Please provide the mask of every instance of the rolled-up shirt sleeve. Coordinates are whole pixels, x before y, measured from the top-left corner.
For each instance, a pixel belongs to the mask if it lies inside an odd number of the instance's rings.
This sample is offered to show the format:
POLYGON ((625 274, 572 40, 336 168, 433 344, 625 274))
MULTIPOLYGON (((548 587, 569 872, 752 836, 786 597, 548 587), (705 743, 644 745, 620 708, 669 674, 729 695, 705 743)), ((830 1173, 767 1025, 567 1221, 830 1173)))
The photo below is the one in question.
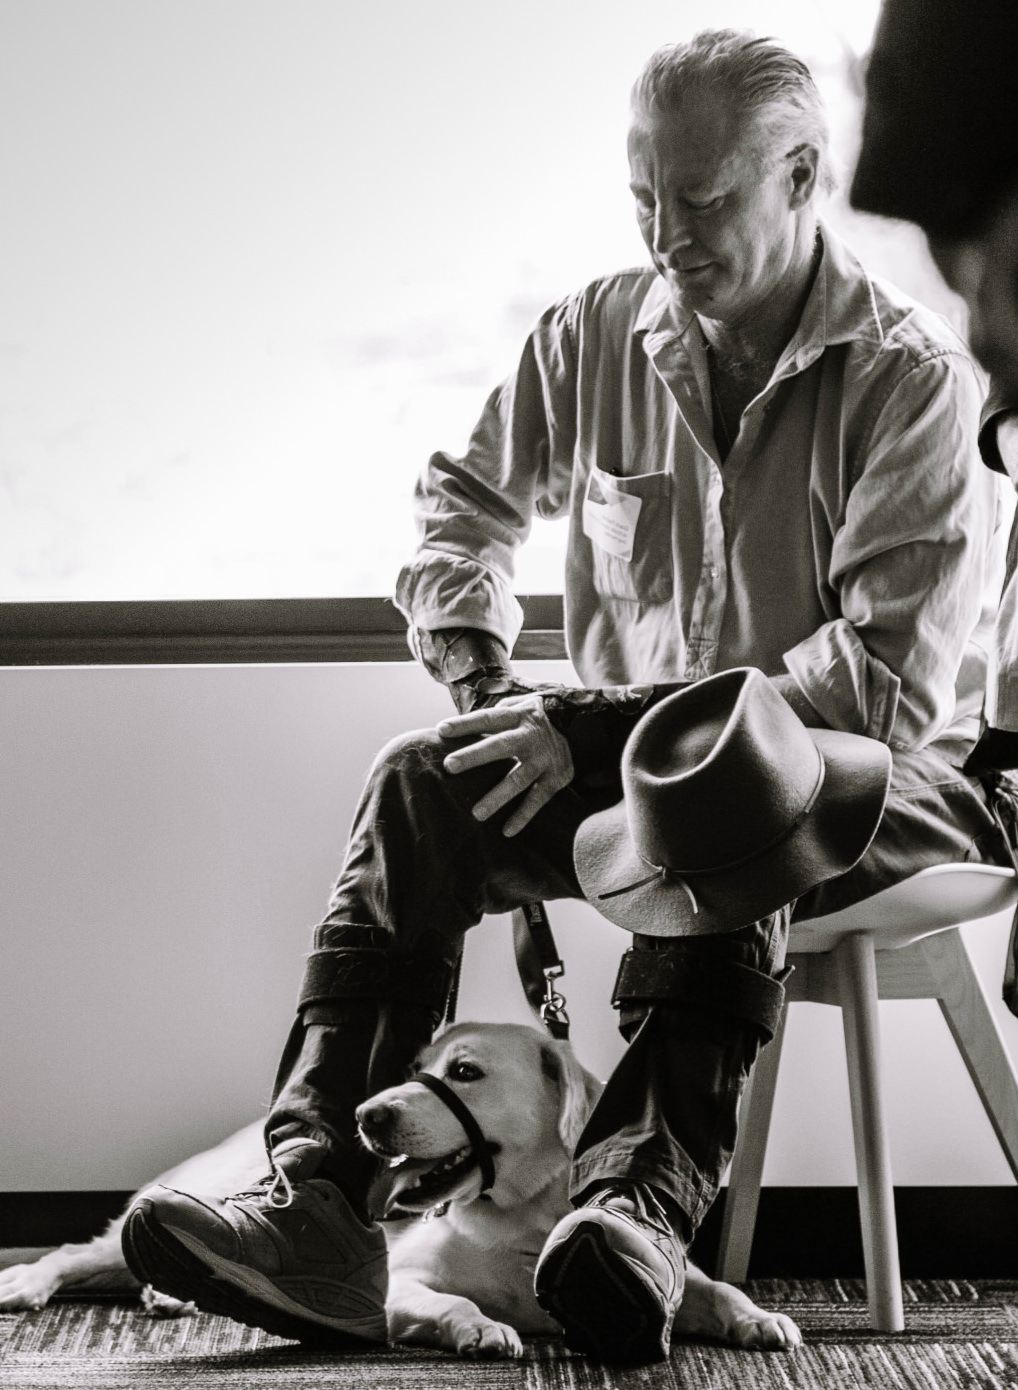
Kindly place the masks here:
POLYGON ((873 420, 857 456, 856 479, 847 483, 843 520, 835 533, 826 580, 840 614, 783 655, 786 667, 829 727, 868 735, 901 750, 920 747, 935 740, 956 715, 956 685, 966 646, 984 611, 991 568, 997 492, 978 455, 977 436, 982 388, 973 366, 961 353, 935 352, 915 360, 872 411, 873 420))
POLYGON ((418 481, 413 499, 420 543, 415 559, 400 572, 394 601, 408 619, 413 646, 413 630, 463 626, 490 632, 511 651, 522 624, 522 611, 512 591, 516 548, 527 539, 534 514, 553 518, 568 508, 575 432, 575 356, 573 348, 573 301, 566 301, 547 310, 529 337, 516 373, 489 397, 462 459, 440 452, 432 455, 418 481))

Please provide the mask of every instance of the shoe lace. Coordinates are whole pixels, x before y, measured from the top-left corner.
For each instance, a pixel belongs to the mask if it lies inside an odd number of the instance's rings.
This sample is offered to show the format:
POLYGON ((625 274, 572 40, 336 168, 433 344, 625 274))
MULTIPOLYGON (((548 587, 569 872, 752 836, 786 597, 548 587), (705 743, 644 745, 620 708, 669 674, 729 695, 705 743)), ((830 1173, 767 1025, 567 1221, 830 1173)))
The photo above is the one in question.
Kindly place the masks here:
POLYGON ((264 1200, 271 1206, 277 1209, 285 1209, 291 1205, 295 1195, 292 1183, 284 1168, 273 1163, 272 1171, 257 1182, 250 1188, 236 1194, 236 1199, 250 1198, 264 1200))
POLYGON ((608 1207, 621 1198, 629 1201, 636 1209, 636 1220, 663 1235, 674 1239, 675 1233, 662 1203, 648 1185, 638 1182, 623 1185, 604 1187, 586 1205, 593 1207, 608 1207))

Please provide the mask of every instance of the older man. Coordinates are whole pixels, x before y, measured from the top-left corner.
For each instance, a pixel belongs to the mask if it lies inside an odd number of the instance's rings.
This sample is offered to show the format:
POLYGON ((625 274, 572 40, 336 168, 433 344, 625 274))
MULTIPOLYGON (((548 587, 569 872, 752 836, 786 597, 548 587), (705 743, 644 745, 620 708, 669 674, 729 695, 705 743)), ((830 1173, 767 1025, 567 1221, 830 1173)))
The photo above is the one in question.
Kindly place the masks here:
MULTIPOLYGON (((959 770, 975 736, 982 684, 979 632, 992 556, 996 496, 975 451, 981 388, 962 344, 941 321, 873 280, 816 217, 816 194, 829 184, 823 109, 806 66, 775 43, 724 30, 654 54, 634 87, 629 146, 633 196, 653 267, 604 278, 547 311, 529 338, 517 374, 491 397, 462 460, 435 454, 417 492, 422 546, 398 584, 416 653, 452 690, 461 715, 387 748, 373 769, 327 918, 320 926, 266 1129, 273 1171, 256 1191, 219 1203, 167 1192, 141 1200, 128 1223, 128 1256, 137 1273, 169 1291, 273 1330, 382 1335, 384 1244, 363 1209, 370 1173, 352 1135, 355 1103, 405 1068, 438 1019, 463 934, 485 912, 584 892, 636 934, 616 990, 629 1047, 579 1141, 572 1171, 573 1212, 551 1234, 535 1270, 538 1295, 576 1348, 635 1362, 663 1356, 682 1300, 685 1251, 716 1194, 734 1144, 738 1098, 776 1008, 790 903, 804 917, 842 906, 935 862, 999 855, 1000 838, 977 790, 959 770), (708 753, 736 713, 687 701, 744 667, 763 726, 811 728, 817 749, 829 744, 791 821, 747 853, 746 822, 707 800, 681 824, 636 807, 632 771, 664 711, 691 725, 669 730, 675 759, 688 731, 708 753), (535 513, 570 518, 565 590, 568 645, 585 690, 533 690, 514 676, 507 658, 520 622, 511 587, 513 556, 535 513), (893 756, 892 790, 872 844, 826 864, 821 835, 775 902, 736 890, 736 878, 760 882, 836 782, 834 744, 845 738, 893 756), (716 868, 693 877, 691 844, 706 827, 716 868)), ((676 771, 666 763, 649 783, 669 786, 676 771)))

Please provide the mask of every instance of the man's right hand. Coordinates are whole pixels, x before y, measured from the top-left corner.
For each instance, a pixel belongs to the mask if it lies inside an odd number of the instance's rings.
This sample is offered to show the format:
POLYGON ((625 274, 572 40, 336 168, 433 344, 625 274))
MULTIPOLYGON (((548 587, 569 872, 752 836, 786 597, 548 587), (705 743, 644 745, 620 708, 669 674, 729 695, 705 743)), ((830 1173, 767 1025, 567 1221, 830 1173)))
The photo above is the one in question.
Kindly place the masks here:
POLYGON ((444 760, 445 769, 453 775, 490 762, 510 760, 513 764, 505 777, 473 806, 473 814, 483 822, 516 798, 524 798, 503 825, 503 833, 510 837, 518 833, 554 795, 572 780, 574 769, 568 741, 549 721, 541 695, 533 694, 500 700, 496 708, 480 709, 441 721, 437 732, 447 738, 475 737, 477 741, 450 753, 444 760))

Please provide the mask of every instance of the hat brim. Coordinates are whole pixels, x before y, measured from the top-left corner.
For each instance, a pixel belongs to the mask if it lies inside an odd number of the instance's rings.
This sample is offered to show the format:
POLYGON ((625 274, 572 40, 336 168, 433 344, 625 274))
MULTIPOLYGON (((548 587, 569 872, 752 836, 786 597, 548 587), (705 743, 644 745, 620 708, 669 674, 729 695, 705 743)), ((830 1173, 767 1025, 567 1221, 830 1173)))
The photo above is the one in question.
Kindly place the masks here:
MULTIPOLYGON (((780 909, 817 885, 847 872, 860 860, 872 840, 884 809, 891 772, 891 754, 886 745, 859 735, 824 729, 808 730, 827 765, 822 789, 811 811, 797 828, 767 851, 737 867, 717 873, 693 873, 681 882, 658 875, 642 883, 654 870, 634 849, 624 800, 581 823, 574 842, 574 864, 585 897, 603 917, 637 934, 663 937, 699 935, 734 931, 780 909)), ((716 809, 718 837, 725 838, 724 808, 716 809)))

